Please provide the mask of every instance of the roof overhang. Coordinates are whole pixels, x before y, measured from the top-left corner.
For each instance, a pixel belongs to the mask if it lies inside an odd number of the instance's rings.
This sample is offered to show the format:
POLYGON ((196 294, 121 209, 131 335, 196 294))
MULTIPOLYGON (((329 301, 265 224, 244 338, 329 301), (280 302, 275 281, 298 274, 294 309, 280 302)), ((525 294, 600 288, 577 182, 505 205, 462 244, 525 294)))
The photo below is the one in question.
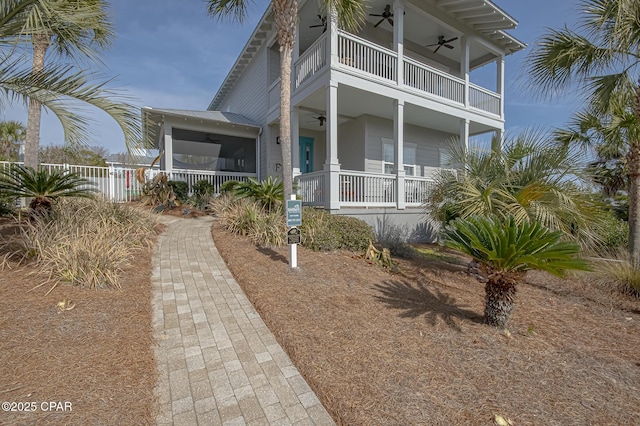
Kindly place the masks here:
POLYGON ((143 129, 145 141, 147 147, 159 148, 159 142, 163 135, 163 126, 168 120, 174 124, 181 123, 187 126, 211 127, 212 132, 218 132, 222 134, 237 135, 240 133, 257 137, 261 131, 261 126, 239 114, 217 111, 177 110, 142 107, 142 115, 143 129))

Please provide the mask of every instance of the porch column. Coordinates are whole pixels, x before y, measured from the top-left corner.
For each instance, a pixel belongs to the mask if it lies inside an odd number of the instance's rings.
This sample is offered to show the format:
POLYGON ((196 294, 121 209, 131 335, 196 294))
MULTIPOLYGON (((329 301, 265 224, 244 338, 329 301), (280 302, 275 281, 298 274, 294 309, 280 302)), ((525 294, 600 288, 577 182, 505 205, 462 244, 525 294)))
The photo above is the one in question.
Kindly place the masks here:
POLYGON ((293 177, 294 179, 301 174, 300 169, 299 139, 299 112, 298 108, 294 107, 291 110, 291 148, 293 177))
POLYGON ((460 74, 461 78, 465 80, 464 89, 464 97, 463 101, 465 108, 469 108, 469 42, 467 36, 462 36, 460 43, 461 48, 461 52, 460 67, 461 65, 460 74))
POLYGON ((500 151, 502 150, 504 134, 504 129, 496 129, 494 133, 494 137, 492 141, 492 144, 491 149, 495 151, 500 151))
POLYGON ((325 176, 325 197, 324 195, 325 208, 329 210, 338 210, 340 207, 340 185, 339 181, 340 167, 338 159, 338 139, 337 126, 338 122, 337 109, 337 98, 338 82, 330 81, 327 91, 326 104, 326 158, 324 166, 325 176))
POLYGON ((403 62, 403 44, 404 22, 404 4, 403 0, 395 0, 393 4, 394 16, 393 38, 394 50, 397 54, 397 66, 396 70, 397 86, 403 86, 404 67, 403 62))
POLYGON ((469 148, 469 125, 470 123, 468 119, 461 119, 460 122, 460 141, 462 145, 464 148, 465 152, 467 152, 469 148))
POLYGON ((168 176, 171 177, 173 168, 173 152, 172 131, 172 127, 165 122, 164 129, 164 161, 165 171, 168 176))
POLYGON ((503 54, 498 57, 496 61, 497 75, 497 82, 496 86, 499 97, 499 114, 501 118, 504 118, 504 69, 505 65, 504 54, 503 54))
POLYGON ((329 55, 330 60, 329 65, 338 63, 338 22, 337 10, 333 9, 327 18, 328 20, 328 35, 327 33, 328 40, 328 44, 330 50, 329 55))
POLYGON ((395 165, 394 164, 396 175, 396 197, 397 209, 401 210, 405 209, 405 173, 403 159, 404 123, 404 101, 399 100, 394 101, 395 107, 394 121, 395 165))

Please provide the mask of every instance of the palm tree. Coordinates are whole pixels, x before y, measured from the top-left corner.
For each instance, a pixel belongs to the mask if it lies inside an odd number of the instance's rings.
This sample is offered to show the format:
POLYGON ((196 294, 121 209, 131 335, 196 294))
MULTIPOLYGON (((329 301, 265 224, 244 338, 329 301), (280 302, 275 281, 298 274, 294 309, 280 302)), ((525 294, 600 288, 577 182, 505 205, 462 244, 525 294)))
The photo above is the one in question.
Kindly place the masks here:
MULTIPOLYGON (((87 23, 94 22, 105 11, 98 0, 75 1, 29 0, 10 0, 0 3, 0 86, 8 95, 9 101, 22 100, 28 103, 31 110, 35 112, 37 104, 43 105, 57 116, 62 124, 66 140, 72 144, 88 142, 87 119, 69 104, 68 100, 77 100, 96 107, 106 112, 120 125, 129 146, 140 141, 141 129, 138 109, 129 103, 129 99, 106 86, 108 80, 101 81, 101 75, 74 70, 72 66, 56 62, 43 68, 39 67, 37 59, 35 69, 25 67, 24 58, 18 51, 18 45, 26 40, 34 41, 43 40, 46 28, 56 35, 51 40, 59 53, 74 56, 91 57, 94 45, 88 41, 75 44, 66 44, 61 41, 79 40, 86 35, 81 31, 87 23)), ((39 118, 28 123, 25 161, 36 166, 39 140, 39 118)), ((103 39, 101 29, 97 28, 94 33, 97 39, 103 39)))
POLYGON ((477 146, 466 149, 454 140, 450 148, 452 164, 460 167, 456 174, 443 170, 436 178, 432 189, 427 196, 424 206, 431 221, 443 226, 453 219, 480 215, 513 216, 518 223, 528 220, 538 221, 549 229, 562 232, 565 237, 577 240, 586 245, 597 244, 597 234, 594 230, 594 220, 599 217, 600 207, 590 192, 584 189, 580 156, 569 148, 555 146, 548 136, 538 131, 526 131, 514 137, 506 136, 500 149, 498 144, 493 143, 490 150, 477 146))
POLYGON ((24 141, 26 128, 20 122, 16 121, 2 121, 0 124, 0 159, 6 161, 17 161, 18 159, 20 144, 24 141))
MULTIPOLYGON (((298 0, 271 0, 271 6, 276 26, 276 39, 279 45, 280 56, 280 141, 283 164, 283 181, 284 196, 287 200, 293 192, 293 176, 291 160, 291 142, 290 101, 291 71, 292 53, 294 45, 298 18, 298 0)), ((340 25, 348 29, 354 30, 358 29, 365 16, 365 3, 359 0, 322 0, 321 2, 328 12, 327 16, 336 16, 340 25)), ((246 18, 248 0, 207 0, 209 16, 228 17, 241 22, 246 18)))
MULTIPOLYGON (((640 71, 640 58, 638 51, 640 36, 640 28, 637 24, 637 18, 640 14, 640 2, 632 0, 582 0, 580 4, 579 22, 577 31, 566 28, 558 30, 551 30, 540 39, 529 57, 528 64, 531 85, 547 98, 560 96, 576 86, 583 91, 589 103, 589 108, 599 116, 610 114, 614 111, 617 93, 633 96, 637 88, 634 82, 640 71)), ((640 141, 635 130, 633 138, 628 140, 628 149, 626 156, 629 181, 629 253, 634 264, 640 266, 640 141)))
POLYGON ((539 222, 526 220, 519 223, 512 215, 506 218, 474 216, 466 219, 459 218, 451 222, 444 231, 446 245, 470 256, 480 264, 487 279, 485 286, 485 321, 490 325, 502 328, 506 326, 514 308, 517 286, 526 270, 541 270, 562 277, 567 270, 589 270, 588 264, 583 260, 575 257, 579 252, 579 248, 575 243, 562 241, 563 234, 557 231, 553 232, 543 227, 539 222))

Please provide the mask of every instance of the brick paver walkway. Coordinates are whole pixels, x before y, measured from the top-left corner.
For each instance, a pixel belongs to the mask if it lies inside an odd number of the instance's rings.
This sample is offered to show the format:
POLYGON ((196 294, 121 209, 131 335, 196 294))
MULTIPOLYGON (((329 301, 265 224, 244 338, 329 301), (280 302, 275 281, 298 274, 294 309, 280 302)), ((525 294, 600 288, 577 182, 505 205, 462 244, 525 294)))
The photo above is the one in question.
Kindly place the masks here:
POLYGON ((166 218, 167 229, 159 239, 153 258, 154 314, 154 330, 157 341, 156 355, 159 372, 159 384, 156 390, 160 406, 157 421, 159 425, 334 425, 333 421, 255 310, 226 267, 213 243, 210 233, 211 217, 194 219, 166 218))

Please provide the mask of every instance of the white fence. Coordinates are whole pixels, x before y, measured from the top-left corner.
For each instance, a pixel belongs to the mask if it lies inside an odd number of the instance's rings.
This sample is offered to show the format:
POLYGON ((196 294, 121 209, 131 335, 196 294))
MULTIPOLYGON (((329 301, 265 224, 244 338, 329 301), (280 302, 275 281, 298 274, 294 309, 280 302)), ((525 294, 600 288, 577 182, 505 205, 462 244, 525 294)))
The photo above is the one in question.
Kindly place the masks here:
MULTIPOLYGON (((136 178, 136 168, 114 167, 102 167, 61 164, 42 164, 39 166, 50 172, 54 170, 62 170, 75 173, 91 182, 90 186, 94 188, 105 197, 115 202, 127 202, 139 199, 142 192, 142 185, 136 178)), ((193 192, 193 186, 197 181, 205 180, 214 185, 216 194, 220 189, 220 185, 229 180, 244 181, 257 175, 248 173, 235 173, 197 170, 174 170, 169 175, 170 180, 182 181, 187 182, 189 195, 193 192)), ((154 169, 145 169, 144 174, 146 179, 151 179, 162 171, 154 167, 154 169)), ((8 170, 12 164, 23 164, 21 163, 0 162, 0 170, 8 170)))
POLYGON ((327 35, 325 34, 313 43, 294 64, 295 74, 295 87, 298 88, 306 81, 317 73, 326 66, 327 62, 326 45, 327 35))

